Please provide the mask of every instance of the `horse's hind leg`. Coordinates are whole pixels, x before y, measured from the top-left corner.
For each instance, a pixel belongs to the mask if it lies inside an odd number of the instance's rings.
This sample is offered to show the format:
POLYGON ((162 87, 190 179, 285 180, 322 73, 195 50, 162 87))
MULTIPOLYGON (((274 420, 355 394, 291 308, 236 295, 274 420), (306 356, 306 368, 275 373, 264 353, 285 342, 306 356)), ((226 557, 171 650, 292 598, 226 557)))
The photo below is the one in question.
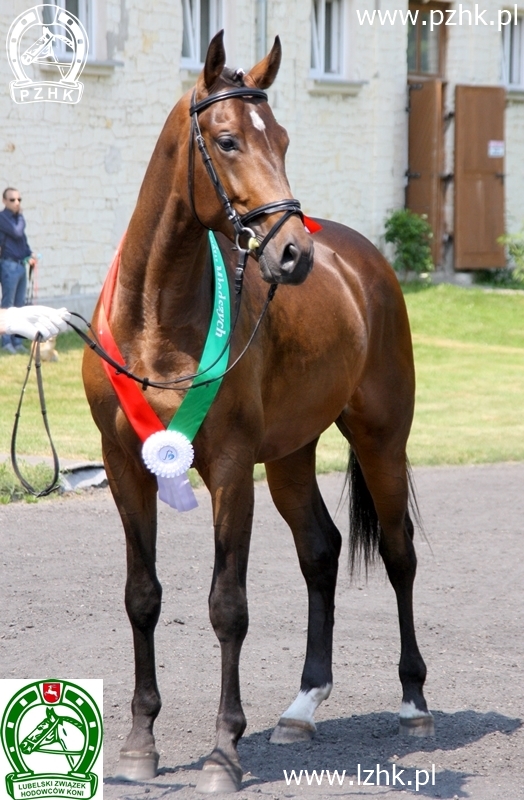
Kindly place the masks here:
POLYGON ((434 724, 423 694, 423 687, 426 676, 426 667, 419 650, 415 633, 413 609, 413 588, 417 562, 413 541, 413 525, 408 512, 409 485, 405 450, 398 429, 388 436, 384 428, 374 434, 372 424, 360 425, 352 418, 347 426, 343 415, 336 423, 351 442, 353 449, 350 461, 350 477, 352 493, 351 544, 352 556, 363 554, 366 562, 372 559, 373 551, 377 546, 396 595, 398 610, 401 644, 399 671, 403 692, 400 714, 400 728, 403 733, 421 736, 434 735, 434 724))
POLYGON ((294 701, 282 715, 271 737, 272 743, 283 744, 311 738, 315 730, 314 714, 320 702, 329 696, 332 686, 332 641, 334 618, 334 601, 341 537, 329 514, 320 493, 315 477, 315 460, 316 440, 302 449, 281 460, 266 464, 268 483, 275 505, 292 530, 302 572, 306 581, 308 593, 308 624, 307 647, 299 694, 294 701))
POLYGON ((132 729, 120 753, 117 776, 129 780, 146 780, 155 777, 159 759, 153 734, 153 724, 160 710, 161 702, 155 674, 154 631, 160 613, 161 587, 156 575, 156 479, 113 445, 104 448, 104 458, 110 486, 124 526, 126 538, 127 574, 125 593, 125 603, 133 634, 135 662, 135 687, 132 705, 132 729))

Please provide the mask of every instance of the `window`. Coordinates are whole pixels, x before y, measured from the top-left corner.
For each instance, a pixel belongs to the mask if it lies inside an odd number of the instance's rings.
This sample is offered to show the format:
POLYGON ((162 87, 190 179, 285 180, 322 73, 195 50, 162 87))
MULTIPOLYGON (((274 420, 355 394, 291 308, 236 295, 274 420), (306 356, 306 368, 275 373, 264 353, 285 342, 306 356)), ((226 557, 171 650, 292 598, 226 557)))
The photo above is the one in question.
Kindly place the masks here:
POLYGON ((91 45, 92 41, 91 31, 92 25, 92 10, 88 0, 52 0, 52 2, 43 6, 43 21, 47 23, 54 35, 52 43, 46 54, 49 60, 54 61, 60 65, 61 62, 68 64, 71 60, 74 54, 74 48, 68 43, 63 26, 55 25, 50 24, 56 19, 56 9, 62 9, 77 17, 83 25, 87 34, 91 45))
POLYGON ((503 81, 508 88, 511 88, 524 90, 524 36, 523 32, 524 16, 518 17, 518 24, 513 24, 503 29, 503 81))
POLYGON ((434 26, 432 31, 430 24, 430 12, 436 9, 441 10, 445 7, 441 4, 428 3, 422 7, 419 3, 409 3, 409 9, 412 13, 412 17, 409 22, 408 35, 408 46, 407 57, 409 73, 420 75, 442 75, 443 36, 440 26, 434 26), (413 17, 417 22, 412 22, 413 17))
POLYGON ((344 64, 343 51, 343 9, 342 0, 313 0, 311 14, 311 75, 316 78, 324 78, 343 77, 344 64))
POLYGON ((200 70, 203 65, 209 42, 214 35, 223 25, 222 0, 182 0, 183 8, 183 33, 182 56, 182 66, 188 69, 200 70))

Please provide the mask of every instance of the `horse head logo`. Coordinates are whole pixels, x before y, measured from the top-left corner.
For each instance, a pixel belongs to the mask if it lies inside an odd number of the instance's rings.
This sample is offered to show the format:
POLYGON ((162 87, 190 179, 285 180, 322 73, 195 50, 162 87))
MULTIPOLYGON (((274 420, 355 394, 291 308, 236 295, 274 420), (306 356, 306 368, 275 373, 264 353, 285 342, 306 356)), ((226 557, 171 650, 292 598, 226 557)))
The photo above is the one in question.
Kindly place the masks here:
POLYGON ((48 101, 71 104, 78 103, 82 95, 84 85, 77 80, 85 65, 88 53, 88 38, 84 27, 76 16, 54 4, 45 4, 35 6, 17 17, 11 25, 7 37, 7 50, 8 60, 15 77, 10 86, 11 97, 17 104, 48 101), (55 80, 33 80, 36 75, 35 67, 54 73, 55 80))

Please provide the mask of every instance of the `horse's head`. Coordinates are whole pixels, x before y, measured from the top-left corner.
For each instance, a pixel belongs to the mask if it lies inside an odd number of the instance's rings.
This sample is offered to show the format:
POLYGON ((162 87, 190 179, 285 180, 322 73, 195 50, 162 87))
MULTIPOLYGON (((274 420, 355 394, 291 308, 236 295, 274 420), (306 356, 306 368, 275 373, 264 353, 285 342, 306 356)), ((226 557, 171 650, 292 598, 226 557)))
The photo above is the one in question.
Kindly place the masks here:
POLYGON ((194 213, 206 226, 221 231, 231 238, 236 236, 241 246, 251 245, 251 252, 258 260, 262 276, 267 282, 299 284, 304 281, 313 264, 313 244, 303 225, 299 203, 293 201, 284 165, 289 140, 285 129, 276 122, 263 91, 273 83, 281 62, 281 45, 277 37, 270 53, 246 74, 241 71, 233 72, 226 67, 222 31, 211 40, 203 71, 198 80, 191 104, 192 129, 190 147, 201 152, 202 158, 195 151, 188 169, 194 174, 188 190, 194 213))

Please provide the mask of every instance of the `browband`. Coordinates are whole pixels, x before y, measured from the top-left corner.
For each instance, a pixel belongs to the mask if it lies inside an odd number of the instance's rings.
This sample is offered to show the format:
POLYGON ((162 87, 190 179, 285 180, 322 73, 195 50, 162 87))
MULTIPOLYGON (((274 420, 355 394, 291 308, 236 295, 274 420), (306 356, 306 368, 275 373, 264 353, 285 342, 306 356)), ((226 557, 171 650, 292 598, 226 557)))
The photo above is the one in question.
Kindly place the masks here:
MULTIPOLYGON (((190 110, 190 115, 197 113, 216 102, 236 97, 250 97, 267 101, 269 96, 262 89, 243 87, 239 87, 227 91, 210 95, 200 101, 191 103, 190 110)), ((193 97, 196 95, 193 92, 193 97)))

